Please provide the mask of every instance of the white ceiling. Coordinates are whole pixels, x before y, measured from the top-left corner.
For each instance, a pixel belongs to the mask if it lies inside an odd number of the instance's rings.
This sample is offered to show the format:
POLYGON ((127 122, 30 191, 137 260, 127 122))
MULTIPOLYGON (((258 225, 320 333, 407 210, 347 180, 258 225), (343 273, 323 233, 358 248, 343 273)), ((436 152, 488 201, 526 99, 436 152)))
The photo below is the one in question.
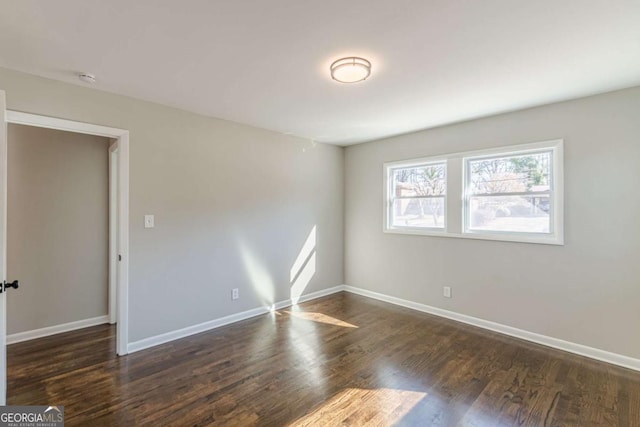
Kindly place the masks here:
POLYGON ((290 0, 134 0, 0 0, 0 66, 81 85, 75 74, 82 70, 97 74, 97 89, 144 99, 211 116, 336 144, 345 145, 473 118, 640 84, 640 0, 290 0), (330 80, 328 68, 333 59, 351 55, 363 56, 373 63, 372 76, 366 81, 348 86, 330 80))

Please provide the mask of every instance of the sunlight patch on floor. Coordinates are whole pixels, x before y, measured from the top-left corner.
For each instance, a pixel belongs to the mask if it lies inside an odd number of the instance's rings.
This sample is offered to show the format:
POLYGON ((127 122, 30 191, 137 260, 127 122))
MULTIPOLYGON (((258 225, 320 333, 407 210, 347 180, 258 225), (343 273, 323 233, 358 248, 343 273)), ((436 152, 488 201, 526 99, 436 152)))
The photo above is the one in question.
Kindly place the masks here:
POLYGON ((338 326, 352 328, 358 328, 358 326, 349 323, 321 313, 314 312, 292 311, 283 311, 294 317, 321 323, 338 326))
POLYGON ((397 423, 422 399, 428 395, 422 392, 382 388, 374 389, 347 388, 332 397, 326 402, 309 414, 288 425, 298 427, 307 426, 356 425, 388 426, 397 423))

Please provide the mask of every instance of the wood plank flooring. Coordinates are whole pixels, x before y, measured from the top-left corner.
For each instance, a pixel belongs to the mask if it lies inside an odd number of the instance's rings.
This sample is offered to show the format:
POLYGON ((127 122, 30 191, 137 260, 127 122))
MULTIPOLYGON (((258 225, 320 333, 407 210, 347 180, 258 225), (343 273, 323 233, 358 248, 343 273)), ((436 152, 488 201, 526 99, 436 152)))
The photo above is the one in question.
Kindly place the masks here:
POLYGON ((640 426, 640 373, 635 372, 348 293, 341 293, 122 357, 114 357, 115 329, 105 325, 8 346, 8 404, 65 405, 66 425, 115 426, 151 425, 314 426, 334 425, 483 426, 640 426))

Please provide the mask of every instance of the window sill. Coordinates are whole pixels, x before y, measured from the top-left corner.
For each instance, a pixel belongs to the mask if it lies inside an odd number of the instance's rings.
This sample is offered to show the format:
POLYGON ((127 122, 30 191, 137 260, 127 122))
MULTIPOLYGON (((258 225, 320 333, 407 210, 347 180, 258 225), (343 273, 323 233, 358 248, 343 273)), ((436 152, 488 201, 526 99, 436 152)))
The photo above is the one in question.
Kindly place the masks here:
POLYGON ((452 233, 445 230, 439 231, 431 229, 395 228, 384 228, 383 232, 387 234, 416 235, 420 236, 441 237, 466 239, 511 242, 534 244, 540 244, 562 246, 564 245, 564 239, 560 236, 555 235, 543 236, 529 236, 489 233, 452 233))

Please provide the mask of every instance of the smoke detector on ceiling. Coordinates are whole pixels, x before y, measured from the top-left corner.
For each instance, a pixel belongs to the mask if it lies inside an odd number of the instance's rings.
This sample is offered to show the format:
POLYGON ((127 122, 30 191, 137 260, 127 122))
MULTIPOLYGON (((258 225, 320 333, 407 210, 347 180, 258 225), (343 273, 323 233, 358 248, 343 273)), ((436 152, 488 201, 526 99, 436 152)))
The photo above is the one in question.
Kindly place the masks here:
POLYGON ((83 72, 78 74, 78 78, 82 81, 86 83, 93 84, 96 82, 96 76, 90 73, 85 73, 83 72))

